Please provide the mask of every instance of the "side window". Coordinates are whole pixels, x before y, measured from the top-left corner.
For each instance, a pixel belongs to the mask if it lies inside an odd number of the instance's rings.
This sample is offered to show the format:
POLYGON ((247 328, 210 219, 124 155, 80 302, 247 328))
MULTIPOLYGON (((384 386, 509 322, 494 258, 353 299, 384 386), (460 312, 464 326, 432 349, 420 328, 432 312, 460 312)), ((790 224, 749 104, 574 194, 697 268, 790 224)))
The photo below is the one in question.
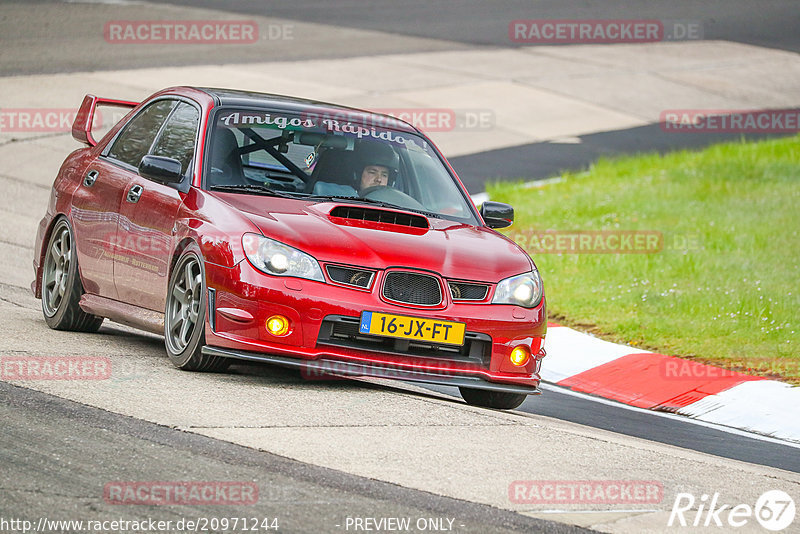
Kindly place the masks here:
POLYGON ((137 168, 142 159, 148 152, 158 131, 176 103, 174 100, 160 100, 150 105, 140 113, 127 125, 122 133, 115 141, 109 152, 109 157, 137 168))
POLYGON ((181 162, 183 174, 185 174, 194 154, 196 136, 199 124, 199 113, 195 107, 189 104, 181 102, 170 117, 152 151, 153 155, 173 158, 181 162))

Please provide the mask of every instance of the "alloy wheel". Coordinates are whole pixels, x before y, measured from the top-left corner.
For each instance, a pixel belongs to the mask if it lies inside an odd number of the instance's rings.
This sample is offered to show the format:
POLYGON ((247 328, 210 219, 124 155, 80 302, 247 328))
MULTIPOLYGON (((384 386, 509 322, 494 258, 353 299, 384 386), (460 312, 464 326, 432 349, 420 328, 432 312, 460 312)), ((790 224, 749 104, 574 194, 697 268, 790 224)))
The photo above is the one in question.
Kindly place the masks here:
POLYGON ((62 303, 66 293, 72 257, 72 245, 69 227, 65 224, 59 226, 56 230, 56 234, 47 252, 43 271, 43 287, 42 296, 44 304, 44 309, 49 317, 55 315, 62 303))
POLYGON ((197 326, 200 314, 202 294, 202 273, 199 261, 192 256, 188 256, 179 268, 178 276, 169 299, 169 303, 167 311, 167 341, 170 345, 170 349, 175 353, 182 353, 189 344, 194 330, 197 326))

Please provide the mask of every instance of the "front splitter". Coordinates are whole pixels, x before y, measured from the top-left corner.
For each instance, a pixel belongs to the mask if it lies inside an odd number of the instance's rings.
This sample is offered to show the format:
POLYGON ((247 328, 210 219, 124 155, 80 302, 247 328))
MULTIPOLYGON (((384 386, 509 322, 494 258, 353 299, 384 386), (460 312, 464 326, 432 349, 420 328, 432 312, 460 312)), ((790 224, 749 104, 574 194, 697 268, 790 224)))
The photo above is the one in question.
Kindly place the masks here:
POLYGON ((205 346, 202 349, 203 354, 249 361, 263 362, 300 370, 310 377, 321 379, 327 376, 350 377, 366 377, 383 378, 441 385, 510 393, 533 395, 542 394, 538 387, 489 382, 480 378, 439 373, 421 370, 408 370, 385 366, 368 365, 356 362, 326 358, 320 358, 313 360, 305 360, 248 351, 243 351, 217 347, 205 346))

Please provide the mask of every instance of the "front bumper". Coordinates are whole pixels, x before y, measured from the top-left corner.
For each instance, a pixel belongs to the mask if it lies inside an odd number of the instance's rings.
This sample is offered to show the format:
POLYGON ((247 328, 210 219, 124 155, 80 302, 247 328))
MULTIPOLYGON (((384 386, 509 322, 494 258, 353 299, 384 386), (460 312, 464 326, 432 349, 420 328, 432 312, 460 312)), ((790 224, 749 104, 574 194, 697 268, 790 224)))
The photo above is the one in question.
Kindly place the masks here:
POLYGON ((360 290, 334 284, 265 275, 255 269, 246 260, 231 269, 206 262, 206 275, 209 291, 205 353, 214 355, 299 368, 308 376, 369 376, 516 393, 537 394, 546 327, 544 302, 534 309, 484 303, 454 302, 449 298, 437 309, 398 305, 382 299, 379 290, 382 272, 378 272, 370 290, 360 290), (363 311, 375 311, 465 323, 470 343, 459 353, 434 347, 429 351, 393 344, 387 340, 386 345, 331 340, 330 321, 343 319, 357 320, 363 311), (266 319, 277 314, 287 317, 292 325, 287 335, 279 337, 274 336, 265 329, 266 319), (525 345, 531 349, 531 358, 523 366, 514 366, 509 359, 510 352, 519 345, 525 345))

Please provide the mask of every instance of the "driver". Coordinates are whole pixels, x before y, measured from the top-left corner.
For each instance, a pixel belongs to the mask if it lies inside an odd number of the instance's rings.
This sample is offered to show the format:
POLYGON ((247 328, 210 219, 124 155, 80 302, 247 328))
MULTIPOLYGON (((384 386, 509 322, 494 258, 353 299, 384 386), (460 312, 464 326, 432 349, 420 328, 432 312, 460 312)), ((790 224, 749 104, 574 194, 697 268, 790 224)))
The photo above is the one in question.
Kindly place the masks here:
POLYGON ((392 186, 399 171, 399 157, 389 144, 370 141, 363 141, 358 153, 359 166, 361 170, 359 185, 359 195, 371 188, 381 186, 385 187, 392 186))

